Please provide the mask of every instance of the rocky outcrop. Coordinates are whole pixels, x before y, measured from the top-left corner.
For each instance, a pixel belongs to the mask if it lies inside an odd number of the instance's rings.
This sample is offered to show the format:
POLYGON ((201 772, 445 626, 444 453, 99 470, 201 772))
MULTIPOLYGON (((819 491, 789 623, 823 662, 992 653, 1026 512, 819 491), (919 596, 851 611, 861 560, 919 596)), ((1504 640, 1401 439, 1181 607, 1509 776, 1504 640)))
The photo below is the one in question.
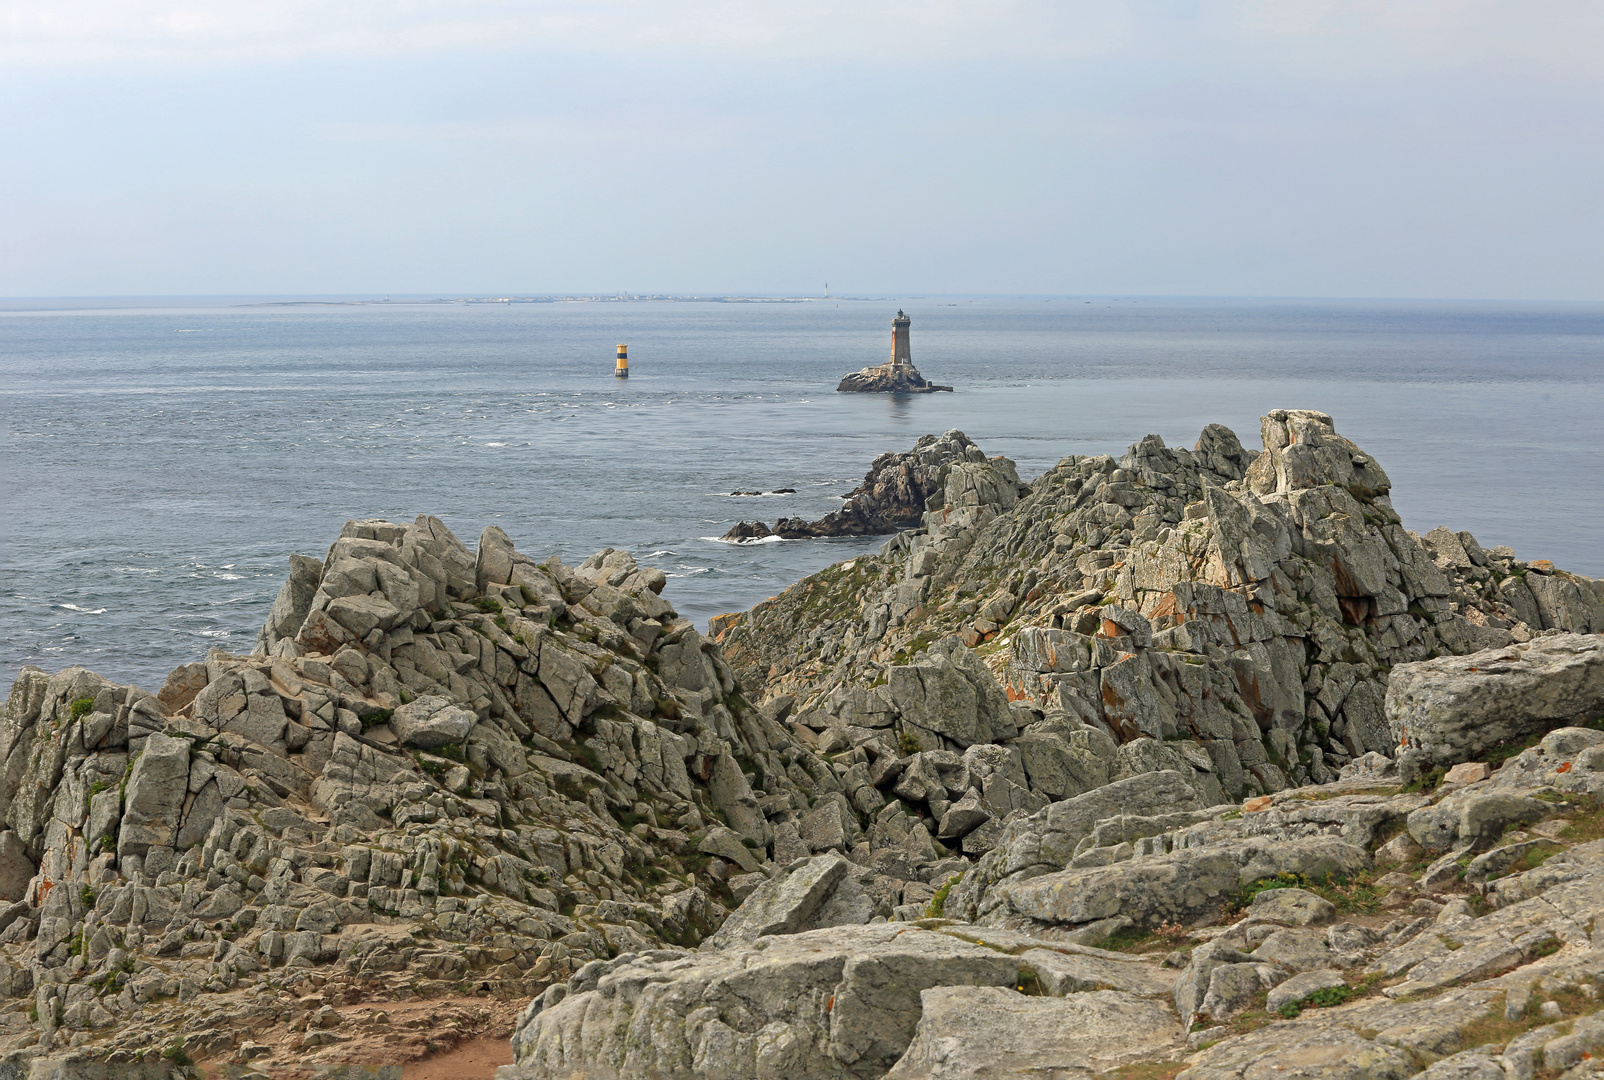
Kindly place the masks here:
MULTIPOLYGON (((0 732, 0 988, 16 1004, 0 1014, 0 1050, 27 1045, 33 1055, 72 1045, 105 1056, 164 1050, 181 1030, 193 1057, 219 1060, 249 1038, 253 1065, 273 1069, 290 1060, 331 1063, 365 1042, 338 1009, 357 1002, 476 993, 525 998, 600 956, 700 943, 746 895, 793 859, 811 818, 831 815, 848 837, 861 830, 835 772, 782 726, 744 701, 720 652, 660 595, 665 576, 609 549, 575 567, 526 557, 495 527, 470 551, 435 517, 411 523, 349 522, 322 561, 297 556, 251 657, 219 653, 176 670, 158 696, 72 667, 54 675, 25 667, 11 690, 0 732), (316 990, 325 1019, 291 1028, 298 1011, 277 1005, 280 986, 293 996, 316 990)), ((854 871, 854 903, 839 902, 859 923, 900 903, 904 880, 854 871)), ((927 890, 914 858, 893 867, 927 890)))
POLYGON ((1521 739, 1572 724, 1604 719, 1604 634, 1558 634, 1472 654, 1401 665, 1393 669, 1386 699, 1386 717, 1395 741, 1418 752, 1425 762, 1445 766, 1471 761, 1498 744, 1521 739))
MULTIPOLYGON (((748 541, 774 535, 789 539, 887 534, 918 526, 935 495, 941 494, 952 465, 960 463, 982 463, 987 460, 981 450, 960 431, 953 429, 940 436, 922 435, 911 452, 882 454, 875 459, 861 484, 843 497, 843 507, 812 523, 796 517, 781 519, 772 529, 760 522, 740 522, 725 535, 725 540, 748 541)), ((1001 459, 996 459, 998 468, 1012 468, 1001 459)), ((1014 485, 1021 488, 1015 474, 1014 485)))
MULTIPOLYGON (((1362 763, 1336 784, 1283 791, 1239 807, 1176 811, 1195 820, 1163 826, 1124 857, 1056 891, 1072 903, 1094 903, 1134 884, 1169 900, 1164 911, 1147 911, 1123 894, 1096 938, 1128 953, 1075 941, 1069 918, 976 924, 937 918, 807 928, 791 916, 830 905, 828 883, 847 880, 831 858, 788 867, 789 888, 774 885, 731 918, 770 931, 691 954, 660 951, 595 962, 529 1005, 513 1039, 516 1063, 499 1071, 502 1080, 755 1077, 898 1078, 1119 1075, 1125 1065, 1202 1080, 1243 1080, 1286 1073, 1378 1077, 1530 1077, 1540 1069, 1583 1077, 1604 1036, 1596 991, 1604 960, 1591 935, 1604 909, 1604 841, 1587 841, 1603 823, 1591 800, 1555 803, 1553 787, 1526 786, 1544 761, 1599 745, 1604 733, 1567 727, 1478 781, 1410 794, 1362 763), (1443 872, 1444 858, 1402 850, 1397 829, 1425 813, 1489 798, 1515 798, 1545 807, 1542 820, 1526 819, 1550 847, 1540 866, 1515 855, 1491 879, 1443 872), (1233 868, 1206 903, 1193 903, 1214 864, 1233 868)), ((1141 831, 1111 792, 1102 803, 1082 795, 1057 813, 1091 838, 1141 831)), ((1527 850, 1535 834, 1506 830, 1482 857, 1527 850)))
POLYGON ((911 393, 952 392, 954 387, 929 383, 910 362, 889 362, 885 364, 865 368, 844 377, 837 388, 837 392, 911 393))
POLYGON ((1263 451, 1248 451, 1228 429, 1210 424, 1191 450, 1173 449, 1151 435, 1119 459, 1070 457, 1022 490, 995 460, 953 463, 919 528, 896 535, 880 552, 826 569, 746 613, 717 621, 718 640, 747 691, 827 753, 862 763, 882 799, 896 795, 940 842, 975 857, 997 845, 1005 820, 1118 779, 1161 770, 1178 771, 1205 806, 1333 779, 1348 762, 1398 749, 1385 707, 1389 672, 1399 665, 1527 642, 1553 631, 1591 632, 1604 618, 1604 586, 1479 545, 1468 535, 1438 530, 1421 539, 1403 529, 1389 501, 1390 481, 1378 462, 1336 432, 1329 416, 1311 411, 1277 410, 1262 418, 1263 451), (982 735, 966 718, 980 714, 938 694, 946 720, 932 728, 925 673, 963 653, 984 662, 1010 706, 1010 723, 982 735), (899 782, 922 753, 961 755, 967 772, 944 765, 950 785, 899 782), (975 791, 951 826, 943 815, 975 791))

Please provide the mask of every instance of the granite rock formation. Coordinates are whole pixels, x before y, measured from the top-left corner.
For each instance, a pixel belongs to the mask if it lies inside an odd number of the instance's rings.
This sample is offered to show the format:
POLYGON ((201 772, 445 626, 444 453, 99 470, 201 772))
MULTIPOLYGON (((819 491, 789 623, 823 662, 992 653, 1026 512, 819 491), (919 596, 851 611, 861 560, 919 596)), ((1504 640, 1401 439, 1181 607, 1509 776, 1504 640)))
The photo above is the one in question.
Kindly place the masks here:
POLYGON ((1011 467, 995 459, 946 465, 921 527, 895 536, 880 552, 826 569, 746 613, 720 619, 714 629, 743 688, 828 754, 847 754, 945 843, 977 856, 995 846, 1007 815, 1158 768, 1178 771, 1207 805, 1332 779, 1342 766, 1371 752, 1392 753, 1397 741, 1384 710, 1388 673, 1397 665, 1515 645, 1557 631, 1591 634, 1604 630, 1604 585, 1440 529, 1422 539, 1403 529, 1388 500, 1389 480, 1378 462, 1338 434, 1324 413, 1278 410, 1263 418, 1264 451, 1248 451, 1228 429, 1210 424, 1192 450, 1171 449, 1150 435, 1119 459, 1069 457, 1021 491, 1011 467), (958 654, 975 658, 994 676, 995 688, 969 683, 975 694, 1007 698, 1016 729, 986 739, 951 718, 964 690, 939 669, 958 654), (948 786, 903 782, 913 750, 967 763, 948 786), (961 802, 966 816, 944 828, 943 815, 961 802), (933 689, 944 702, 938 724, 927 704, 933 689))
MULTIPOLYGON (((805 810, 841 786, 830 766, 742 698, 719 651, 659 594, 666 578, 609 549, 575 567, 525 557, 494 527, 471 552, 435 517, 413 522, 350 521, 322 560, 297 556, 250 657, 219 652, 175 670, 157 695, 73 667, 53 675, 25 667, 10 692, 0 739, 0 994, 0 1049, 39 1055, 70 1047, 105 1059, 169 1049, 181 1037, 198 1060, 247 1055, 259 1069, 338 1062, 380 1043, 383 1030, 357 1025, 355 1005, 474 993, 499 1001, 525 998, 599 956, 700 941, 771 871, 774 846, 792 860, 805 810), (328 1015, 307 1024, 309 994, 328 1015)), ((446 1009, 440 1027, 383 1041, 394 1061, 470 1036, 495 1017, 476 1014, 451 1027, 446 1009)))
POLYGON ((985 462, 985 455, 961 431, 951 430, 940 436, 922 435, 911 452, 886 452, 875 459, 860 485, 844 496, 842 508, 812 523, 796 517, 781 519, 771 529, 760 522, 740 522, 725 535, 725 540, 744 541, 775 535, 788 539, 890 534, 919 525, 932 497, 940 493, 942 469, 958 462, 985 462))
MULTIPOLYGON (((1591 768, 1562 791, 1548 783, 1557 763, 1579 762, 1604 744, 1604 730, 1560 728, 1482 779, 1409 793, 1380 754, 1351 765, 1340 780, 1228 805, 1133 817, 1112 799, 1098 809, 1085 805, 1036 822, 1037 848, 1067 850, 1113 832, 1138 832, 1143 840, 1104 865, 1037 876, 1020 885, 992 884, 978 910, 953 911, 962 887, 912 921, 880 922, 833 901, 852 881, 832 855, 791 864, 731 918, 762 930, 702 951, 661 950, 598 961, 530 1003, 513 1038, 516 1063, 498 1071, 499 1080, 704 1080, 715 1077, 862 1078, 1107 1077, 1132 1064, 1187 1080, 1247 1080, 1278 1075, 1350 1077, 1354 1080, 1594 1076, 1593 1055, 1604 1048, 1604 956, 1593 927, 1604 915, 1604 842, 1591 839, 1604 824, 1604 775, 1591 768), (1478 801, 1506 808, 1477 838, 1457 842, 1447 855, 1400 843, 1439 808, 1478 801), (1537 815, 1510 814, 1507 808, 1526 801, 1542 808, 1537 815)), ((1149 802, 1179 781, 1154 775, 1149 802)))
POLYGON ((511 1079, 1104 1076, 1133 1063, 1199 1080, 1338 1073, 1353 1080, 1585 1078, 1604 1039, 1594 927, 1604 902, 1604 700, 1597 677, 1604 605, 1600 584, 1442 529, 1417 538, 1398 524, 1385 471, 1316 412, 1275 411, 1257 453, 1212 424, 1189 452, 1147 437, 1122 458, 1069 458, 1030 485, 954 431, 875 464, 862 490, 879 515, 922 500, 919 526, 699 635, 662 595, 664 575, 611 548, 575 567, 526 557, 495 527, 470 551, 437 519, 350 522, 322 560, 296 556, 252 653, 180 666, 156 695, 85 672, 22 670, 0 730, 0 1076, 151 1060, 174 1050, 251 1075, 407 1060, 517 1019, 511 1079))

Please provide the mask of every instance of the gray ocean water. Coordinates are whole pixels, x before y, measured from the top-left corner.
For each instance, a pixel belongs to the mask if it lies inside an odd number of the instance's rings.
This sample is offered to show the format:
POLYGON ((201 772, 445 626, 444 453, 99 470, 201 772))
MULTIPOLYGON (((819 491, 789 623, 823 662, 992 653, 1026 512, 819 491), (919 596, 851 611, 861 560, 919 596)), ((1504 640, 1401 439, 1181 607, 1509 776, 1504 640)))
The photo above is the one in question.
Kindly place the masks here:
POLYGON ((1225 422, 1256 448, 1259 415, 1273 407, 1320 408, 1389 470, 1405 525, 1423 532, 1441 523, 1580 572, 1604 576, 1604 306, 1049 298, 898 298, 787 303, 288 303, 248 299, 0 302, 0 399, 4 415, 4 546, 0 566, 0 676, 8 684, 20 665, 86 665, 111 678, 156 687, 171 667, 217 647, 248 652, 293 551, 321 557, 348 517, 439 515, 470 545, 488 523, 503 527, 523 551, 577 561, 604 545, 628 549, 671 574, 668 596, 693 619, 748 607, 814 570, 877 545, 879 540, 803 541, 736 547, 713 540, 740 518, 816 517, 836 507, 878 453, 955 426, 1032 477, 1069 453, 1118 453, 1149 431, 1188 446, 1206 422, 1225 422), (895 309, 911 313, 913 357, 927 377, 959 392, 907 399, 833 393, 841 374, 884 360, 895 309), (632 378, 611 377, 616 343, 630 344, 632 378), (782 487, 797 495, 738 499, 727 492, 782 487))

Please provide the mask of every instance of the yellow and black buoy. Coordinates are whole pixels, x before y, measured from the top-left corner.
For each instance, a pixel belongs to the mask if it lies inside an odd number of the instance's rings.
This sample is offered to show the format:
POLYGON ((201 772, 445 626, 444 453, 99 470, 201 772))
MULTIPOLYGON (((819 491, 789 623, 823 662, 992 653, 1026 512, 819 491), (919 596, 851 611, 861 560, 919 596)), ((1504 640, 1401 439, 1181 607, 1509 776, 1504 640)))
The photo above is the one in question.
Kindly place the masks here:
POLYGON ((629 378, 629 369, 626 343, 617 345, 617 356, 615 374, 618 378, 629 378))

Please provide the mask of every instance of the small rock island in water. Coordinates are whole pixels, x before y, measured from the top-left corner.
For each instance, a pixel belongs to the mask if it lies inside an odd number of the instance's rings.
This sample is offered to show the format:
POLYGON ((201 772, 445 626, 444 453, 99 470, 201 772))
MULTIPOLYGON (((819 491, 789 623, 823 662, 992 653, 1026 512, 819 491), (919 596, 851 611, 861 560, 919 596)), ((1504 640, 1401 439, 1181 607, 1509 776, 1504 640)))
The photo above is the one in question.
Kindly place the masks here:
POLYGON ((891 358, 886 364, 866 368, 845 377, 838 386, 838 392, 916 393, 952 392, 953 387, 933 384, 926 381, 912 363, 909 339, 910 318, 900 309, 893 321, 893 334, 891 358))

